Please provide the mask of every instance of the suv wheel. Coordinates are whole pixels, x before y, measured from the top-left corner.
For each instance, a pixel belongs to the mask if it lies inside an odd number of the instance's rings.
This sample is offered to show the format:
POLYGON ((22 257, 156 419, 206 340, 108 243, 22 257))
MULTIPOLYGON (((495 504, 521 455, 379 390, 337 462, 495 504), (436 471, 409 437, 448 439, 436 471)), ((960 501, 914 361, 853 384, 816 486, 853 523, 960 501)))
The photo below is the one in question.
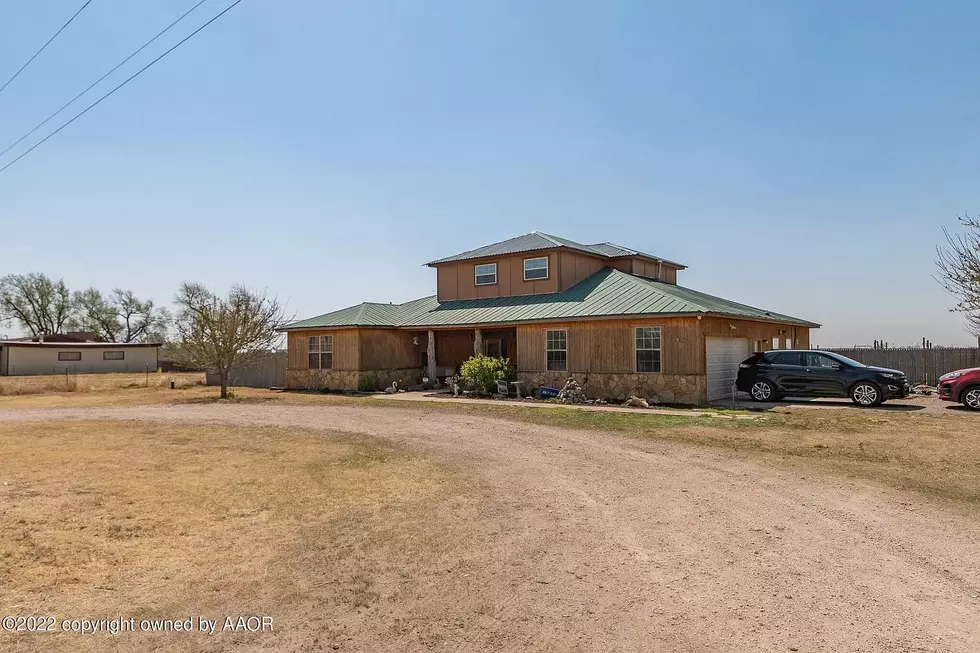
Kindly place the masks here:
POLYGON ((966 388, 963 392, 961 398, 962 403, 969 409, 974 410, 980 410, 980 385, 974 385, 966 388))
POLYGON ((769 381, 765 380, 758 380, 753 383, 749 393, 753 401, 759 402, 770 401, 776 401, 776 396, 775 389, 769 381))
POLYGON ((883 399, 883 394, 880 388, 876 384, 868 382, 859 382, 852 387, 850 392, 850 396, 853 402, 862 407, 873 407, 882 403, 883 399))

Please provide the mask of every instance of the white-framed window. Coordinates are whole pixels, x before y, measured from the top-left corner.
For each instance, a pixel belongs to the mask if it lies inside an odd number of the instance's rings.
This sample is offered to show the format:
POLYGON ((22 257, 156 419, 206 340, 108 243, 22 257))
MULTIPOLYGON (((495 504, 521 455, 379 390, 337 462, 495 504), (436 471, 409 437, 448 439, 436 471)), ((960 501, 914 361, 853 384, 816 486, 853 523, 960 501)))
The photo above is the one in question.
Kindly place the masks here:
POLYGON ((309 369, 332 369, 332 335, 324 335, 320 336, 308 336, 308 365, 309 369))
POLYGON ((563 329, 547 330, 546 335, 546 359, 548 371, 567 371, 567 330, 563 329))
POLYGON ((527 281, 548 279, 549 273, 548 265, 549 261, 548 257, 538 257, 538 258, 523 259, 524 280, 527 281))
POLYGON ((81 361, 81 352, 74 351, 69 351, 67 352, 58 352, 58 361, 81 361))
POLYGON ((661 361, 661 327, 636 327, 635 332, 635 357, 636 373, 660 373, 662 368, 661 361))
POLYGON ((772 338, 772 350, 779 350, 780 348, 780 340, 778 336, 776 336, 772 338))
POLYGON ((125 351, 103 351, 103 360, 125 360, 125 351))
POLYGON ((785 338, 784 341, 784 348, 788 350, 793 349, 793 342, 792 338, 785 338))
POLYGON ((474 265, 475 277, 475 285, 492 285, 497 283, 497 263, 491 263, 487 264, 474 265))

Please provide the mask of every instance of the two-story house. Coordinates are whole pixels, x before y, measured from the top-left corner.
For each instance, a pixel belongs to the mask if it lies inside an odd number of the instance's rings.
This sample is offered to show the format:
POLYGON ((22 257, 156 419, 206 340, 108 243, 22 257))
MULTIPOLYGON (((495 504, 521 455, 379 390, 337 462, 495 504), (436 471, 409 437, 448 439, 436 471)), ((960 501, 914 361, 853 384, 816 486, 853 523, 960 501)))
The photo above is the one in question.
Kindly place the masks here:
POLYGON ((395 379, 406 385, 426 377, 443 378, 455 372, 462 362, 477 352, 508 358, 527 388, 543 386, 559 387, 573 374, 592 398, 623 399, 632 394, 655 398, 665 403, 701 404, 730 396, 739 363, 754 351, 809 347, 809 330, 819 324, 708 295, 677 285, 677 277, 684 265, 612 243, 587 245, 539 232, 535 232, 427 263, 437 271, 437 295, 401 304, 364 303, 288 325, 287 385, 291 388, 358 389, 359 385, 387 385, 395 379))

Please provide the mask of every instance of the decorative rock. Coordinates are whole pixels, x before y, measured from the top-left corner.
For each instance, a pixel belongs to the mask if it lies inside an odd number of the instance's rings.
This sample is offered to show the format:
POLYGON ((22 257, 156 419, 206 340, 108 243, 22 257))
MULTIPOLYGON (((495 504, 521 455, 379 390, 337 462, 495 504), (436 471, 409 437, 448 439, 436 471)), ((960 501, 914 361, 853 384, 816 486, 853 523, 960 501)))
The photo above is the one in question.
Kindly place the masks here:
POLYGON ((584 403, 587 399, 584 391, 581 386, 577 383, 573 377, 569 376, 567 381, 559 393, 559 398, 562 403, 584 403))

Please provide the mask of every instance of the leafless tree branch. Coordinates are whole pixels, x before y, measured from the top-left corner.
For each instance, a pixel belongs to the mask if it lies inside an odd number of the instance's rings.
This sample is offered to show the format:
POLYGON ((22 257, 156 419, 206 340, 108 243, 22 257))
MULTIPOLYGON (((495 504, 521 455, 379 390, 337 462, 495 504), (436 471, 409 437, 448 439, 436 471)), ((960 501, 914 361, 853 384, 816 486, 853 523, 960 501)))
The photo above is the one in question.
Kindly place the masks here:
POLYGON ((221 397, 226 397, 231 369, 236 365, 246 365, 257 357, 275 347, 283 338, 279 330, 286 322, 284 307, 273 297, 269 297, 265 291, 252 291, 240 285, 233 286, 225 297, 219 296, 199 283, 183 283, 175 297, 176 313, 174 324, 175 335, 174 358, 180 364, 218 374, 221 385, 221 397))
POLYGON ((980 219, 967 216, 958 218, 964 233, 954 233, 944 228, 946 244, 937 248, 938 282, 959 301, 951 310, 965 314, 968 328, 975 336, 980 337, 980 219))

